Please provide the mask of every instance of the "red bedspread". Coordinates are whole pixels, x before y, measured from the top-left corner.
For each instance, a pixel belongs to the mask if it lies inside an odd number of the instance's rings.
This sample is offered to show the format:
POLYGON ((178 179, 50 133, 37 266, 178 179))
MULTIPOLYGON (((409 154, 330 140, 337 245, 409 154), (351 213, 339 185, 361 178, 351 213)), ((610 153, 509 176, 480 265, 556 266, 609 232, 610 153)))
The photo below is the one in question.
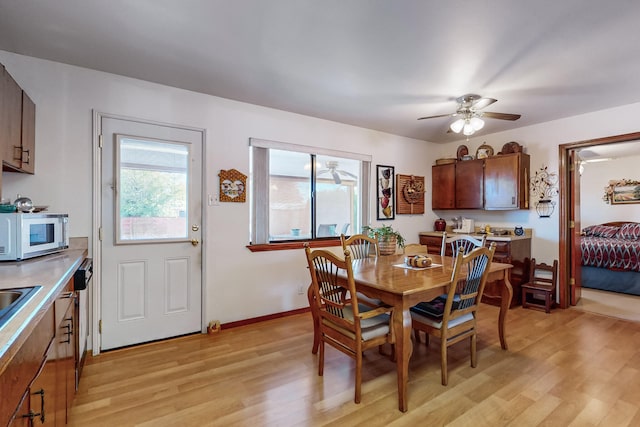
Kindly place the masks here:
POLYGON ((616 238, 581 236, 582 261, 582 265, 618 270, 622 270, 640 272, 640 241, 616 238))

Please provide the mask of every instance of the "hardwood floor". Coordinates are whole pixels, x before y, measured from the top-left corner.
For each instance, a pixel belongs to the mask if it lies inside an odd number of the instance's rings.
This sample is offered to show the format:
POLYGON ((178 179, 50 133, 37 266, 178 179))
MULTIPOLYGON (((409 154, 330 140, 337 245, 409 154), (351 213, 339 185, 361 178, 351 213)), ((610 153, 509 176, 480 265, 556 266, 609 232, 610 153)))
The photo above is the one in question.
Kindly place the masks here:
POLYGON ((333 425, 401 426, 408 425, 459 426, 640 426, 640 324, 572 309, 554 309, 551 314, 519 308, 510 310, 507 320, 508 351, 501 350, 496 329, 497 307, 482 304, 479 314, 478 368, 470 368, 468 340, 449 348, 449 386, 441 386, 438 339, 432 338, 428 348, 422 343, 416 344, 410 364, 409 412, 398 412, 395 364, 374 350, 367 352, 363 367, 362 404, 353 404, 355 362, 327 345, 324 378, 317 375, 317 355, 311 355, 312 331, 310 314, 306 313, 222 331, 213 335, 196 335, 103 354, 95 358, 88 358, 70 416, 69 426, 310 426, 333 425))

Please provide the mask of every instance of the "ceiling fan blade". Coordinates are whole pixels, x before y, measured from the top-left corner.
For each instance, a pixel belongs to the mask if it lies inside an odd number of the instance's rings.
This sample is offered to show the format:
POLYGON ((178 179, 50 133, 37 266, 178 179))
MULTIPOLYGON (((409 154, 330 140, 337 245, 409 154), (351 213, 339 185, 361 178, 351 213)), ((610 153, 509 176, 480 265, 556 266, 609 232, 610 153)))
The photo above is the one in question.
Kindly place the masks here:
POLYGON ((519 119, 522 115, 518 114, 498 113, 494 112, 482 112, 482 117, 497 119, 514 121, 519 119))
POLYGON ((348 176, 353 178, 357 178, 357 176, 349 172, 342 170, 337 170, 337 172, 343 175, 348 176))
POLYGON ((455 115, 453 114, 442 114, 440 115, 435 115, 433 116, 421 117, 416 120, 430 119, 433 118, 447 117, 455 115))
POLYGON ((331 172, 333 173, 332 174, 334 179, 335 184, 341 184, 341 180, 337 172, 335 170, 331 172))
POLYGON ((483 97, 472 103, 471 106, 474 110, 482 109, 498 101, 497 100, 497 99, 483 97))

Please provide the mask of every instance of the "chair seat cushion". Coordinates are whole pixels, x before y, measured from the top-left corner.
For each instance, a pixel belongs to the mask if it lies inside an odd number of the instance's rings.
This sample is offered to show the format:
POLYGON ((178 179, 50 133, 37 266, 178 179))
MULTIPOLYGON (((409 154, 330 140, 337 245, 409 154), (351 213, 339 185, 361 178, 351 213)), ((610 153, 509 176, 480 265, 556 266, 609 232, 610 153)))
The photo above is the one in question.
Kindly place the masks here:
MULTIPOLYGON (((417 313, 417 314, 429 316, 435 318, 442 318, 446 301, 447 296, 448 295, 444 294, 428 302, 423 302, 419 303, 415 306, 410 308, 410 311, 417 313)), ((452 307, 453 310, 457 309, 460 299, 458 295, 454 296, 454 301, 452 307)))
MULTIPOLYGON (((430 326, 436 329, 440 329, 442 326, 442 318, 437 318, 429 316, 425 316, 415 312, 416 311, 412 311, 411 316, 413 320, 430 326)), ((472 313, 467 313, 449 321, 448 326, 449 329, 473 320, 474 318, 472 313)))
MULTIPOLYGON (((387 314, 381 314, 374 317, 361 320, 361 336, 364 341, 384 335, 388 334, 390 330, 389 326, 390 322, 390 316, 387 314)), ((323 323, 339 331, 343 334, 352 338, 355 339, 355 334, 352 332, 337 325, 327 319, 323 319, 323 323)), ((343 309, 344 318, 350 321, 353 321, 353 310, 348 306, 343 309)), ((363 304, 359 304, 359 312, 365 312, 371 310, 372 308, 363 304)))

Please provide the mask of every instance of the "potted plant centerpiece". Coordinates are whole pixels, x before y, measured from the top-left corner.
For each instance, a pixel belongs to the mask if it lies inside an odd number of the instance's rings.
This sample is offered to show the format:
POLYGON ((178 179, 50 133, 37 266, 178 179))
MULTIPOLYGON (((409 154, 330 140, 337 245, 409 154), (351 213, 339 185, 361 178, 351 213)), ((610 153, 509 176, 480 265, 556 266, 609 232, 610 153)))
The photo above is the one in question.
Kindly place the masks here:
POLYGON ((393 230, 392 226, 382 224, 384 225, 378 227, 364 226, 363 231, 370 237, 377 239, 380 253, 380 255, 393 255, 396 251, 396 246, 403 248, 405 241, 402 235, 397 231, 393 230))

